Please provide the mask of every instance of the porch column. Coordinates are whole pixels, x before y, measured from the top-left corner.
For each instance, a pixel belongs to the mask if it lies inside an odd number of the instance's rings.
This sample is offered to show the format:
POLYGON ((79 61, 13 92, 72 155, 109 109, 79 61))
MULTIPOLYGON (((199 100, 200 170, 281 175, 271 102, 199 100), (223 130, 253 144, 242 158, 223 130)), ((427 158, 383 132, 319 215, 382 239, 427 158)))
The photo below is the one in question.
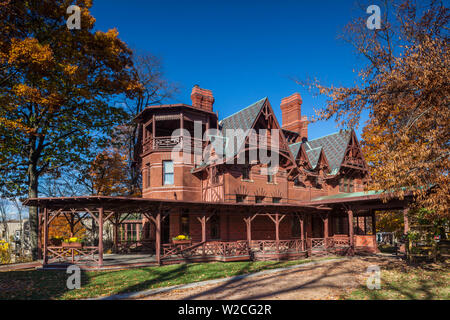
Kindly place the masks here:
POLYGON ((300 214, 299 216, 300 224, 301 242, 302 243, 301 245, 302 251, 305 251, 305 245, 304 228, 304 214, 300 214))
POLYGON ((155 244, 156 256, 156 260, 158 265, 160 264, 160 260, 161 240, 161 214, 159 210, 156 215, 155 223, 156 235, 155 244))
POLYGON ((103 220, 103 215, 104 211, 103 207, 102 207, 98 209, 99 211, 98 216, 99 230, 98 251, 99 259, 98 264, 100 268, 103 264, 103 220))
POLYGON ((276 242, 277 254, 279 251, 279 215, 277 212, 275 215, 275 234, 276 242))
POLYGON ((206 242, 206 216, 203 215, 200 220, 201 224, 202 232, 202 242, 206 242))
POLYGON ((372 233, 375 237, 376 235, 376 219, 375 210, 371 210, 372 226, 372 233))
POLYGON ((372 227, 373 243, 375 252, 379 252, 376 239, 376 221, 375 210, 371 209, 370 211, 372 222, 372 227))
POLYGON ((38 240, 37 238, 38 246, 38 259, 43 259, 42 254, 42 207, 39 207, 38 210, 38 240))
POLYGON ((48 262, 48 211, 47 207, 44 208, 43 217, 43 266, 45 266, 48 262))
POLYGON ((251 232, 251 223, 252 219, 250 216, 246 218, 244 218, 245 224, 246 222, 247 239, 247 240, 250 245, 251 239, 252 241, 251 232))
POLYGON ((117 213, 114 214, 113 232, 114 250, 115 253, 119 252, 118 251, 118 237, 119 231, 118 233, 119 223, 119 214, 117 213))
POLYGON ((353 211, 350 209, 348 209, 347 214, 348 212, 349 228, 349 239, 350 247, 352 251, 352 255, 353 254, 354 244, 354 233, 353 216, 353 211))
POLYGON ((324 234, 325 242, 325 248, 327 248, 328 244, 327 240, 329 236, 329 231, 328 218, 329 214, 327 213, 326 212, 325 217, 323 220, 324 234))
POLYGON ((407 207, 406 206, 403 210, 404 226, 404 234, 407 234, 409 231, 409 217, 408 219, 409 208, 407 207))

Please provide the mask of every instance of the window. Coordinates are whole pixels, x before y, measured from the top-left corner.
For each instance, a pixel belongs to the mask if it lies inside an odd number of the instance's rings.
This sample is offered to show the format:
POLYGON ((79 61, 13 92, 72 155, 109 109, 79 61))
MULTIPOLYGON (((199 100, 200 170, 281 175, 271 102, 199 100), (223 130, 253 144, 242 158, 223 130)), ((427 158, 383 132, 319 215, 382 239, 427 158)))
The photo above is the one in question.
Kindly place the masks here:
POLYGON ((297 176, 294 180, 294 186, 301 186, 301 185, 300 181, 298 177, 297 176))
POLYGON ((246 166, 244 166, 242 170, 242 180, 250 180, 250 167, 246 166))
POLYGON ((147 164, 146 164, 145 181, 145 185, 147 188, 150 187, 150 163, 149 163, 147 164))
POLYGON ((280 203, 281 202, 281 198, 279 197, 273 197, 272 199, 272 203, 280 203))
POLYGON ((220 239, 220 219, 219 215, 215 214, 210 218, 209 223, 210 221, 210 235, 211 239, 220 239))
POLYGON ((343 178, 341 178, 339 186, 339 191, 342 192, 351 193, 349 192, 354 192, 354 180, 346 177, 343 178))
POLYGON ((263 196, 256 196, 255 199, 255 203, 262 203, 265 197, 263 196))
POLYGON ((268 174, 267 177, 267 182, 269 183, 273 183, 274 181, 274 176, 272 174, 268 174))
POLYGON ((124 223, 120 225, 120 233, 119 238, 123 241, 135 241, 138 239, 138 235, 140 232, 141 228, 141 224, 137 223, 124 223))
POLYGON ((245 201, 246 195, 236 195, 236 201, 237 203, 241 203, 245 201))
POLYGON ((173 161, 163 161, 163 185, 173 185, 174 183, 174 172, 173 161))
POLYGON ((189 235, 189 216, 188 211, 183 211, 185 212, 181 214, 180 223, 180 233, 183 235, 189 235))

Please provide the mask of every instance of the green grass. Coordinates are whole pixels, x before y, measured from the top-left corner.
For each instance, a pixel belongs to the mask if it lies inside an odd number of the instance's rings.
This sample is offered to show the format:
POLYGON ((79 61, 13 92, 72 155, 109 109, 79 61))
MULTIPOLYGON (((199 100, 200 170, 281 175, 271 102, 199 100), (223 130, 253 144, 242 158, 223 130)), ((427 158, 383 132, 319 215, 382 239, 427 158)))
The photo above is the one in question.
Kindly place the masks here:
POLYGON ((308 259, 282 262, 270 261, 248 262, 226 262, 181 264, 164 266, 111 271, 96 271, 82 272, 81 281, 81 289, 67 290, 66 282, 69 275, 65 271, 51 270, 41 270, 19 271, 0 272, 0 299, 78 299, 112 295, 114 294, 141 291, 142 290, 190 283, 207 280, 233 276, 306 263, 313 260, 308 259))
POLYGON ((381 270, 381 288, 378 290, 369 290, 366 285, 362 285, 358 288, 342 296, 343 299, 360 300, 439 300, 437 299, 450 300, 450 274, 448 265, 432 265, 410 266, 404 265, 391 266, 381 270))

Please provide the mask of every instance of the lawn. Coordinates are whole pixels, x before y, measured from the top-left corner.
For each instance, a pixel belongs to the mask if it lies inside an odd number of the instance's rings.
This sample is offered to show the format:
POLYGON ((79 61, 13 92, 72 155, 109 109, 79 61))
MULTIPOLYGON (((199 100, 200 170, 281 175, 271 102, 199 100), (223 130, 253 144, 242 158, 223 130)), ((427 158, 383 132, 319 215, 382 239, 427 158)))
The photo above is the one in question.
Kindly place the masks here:
POLYGON ((404 263, 385 266, 381 270, 381 288, 378 290, 371 290, 364 284, 358 288, 342 296, 343 299, 360 300, 418 300, 437 299, 450 300, 450 274, 448 264, 433 264, 413 266, 409 266, 404 263))
POLYGON ((82 272, 80 289, 69 290, 66 286, 66 282, 69 275, 64 271, 50 270, 35 270, 0 272, 0 299, 78 299, 105 296, 121 293, 134 292, 147 289, 170 286, 239 275, 265 270, 301 264, 313 261, 309 259, 282 262, 270 261, 246 262, 232 262, 224 263, 220 262, 206 263, 181 264, 156 267, 150 267, 124 270, 106 271, 96 271, 82 272))

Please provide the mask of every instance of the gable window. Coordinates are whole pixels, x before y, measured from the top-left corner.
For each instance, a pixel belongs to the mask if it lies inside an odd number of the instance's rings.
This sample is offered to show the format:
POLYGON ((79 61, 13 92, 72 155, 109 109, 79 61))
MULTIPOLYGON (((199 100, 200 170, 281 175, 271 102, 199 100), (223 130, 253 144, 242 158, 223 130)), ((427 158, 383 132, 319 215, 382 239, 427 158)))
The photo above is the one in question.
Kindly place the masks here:
POLYGON ((262 203, 265 197, 263 196, 256 196, 255 199, 255 203, 262 203))
POLYGON ((350 178, 345 177, 340 179, 339 191, 342 192, 351 193, 349 192, 354 192, 354 180, 350 178))
POLYGON ((241 203, 245 201, 246 195, 241 195, 237 194, 236 197, 236 201, 237 203, 241 203))
POLYGON ((213 239, 220 239, 220 219, 219 215, 215 214, 210 218, 209 223, 210 221, 210 238, 213 239))
POLYGON ((189 215, 187 211, 183 211, 185 212, 181 214, 180 223, 180 230, 182 235, 189 235, 190 228, 189 227, 189 215))
POLYGON ((174 183, 174 170, 173 161, 163 161, 163 185, 173 185, 174 183))
POLYGON ((272 203, 280 203, 281 202, 281 198, 279 197, 273 197, 272 199, 272 203))

